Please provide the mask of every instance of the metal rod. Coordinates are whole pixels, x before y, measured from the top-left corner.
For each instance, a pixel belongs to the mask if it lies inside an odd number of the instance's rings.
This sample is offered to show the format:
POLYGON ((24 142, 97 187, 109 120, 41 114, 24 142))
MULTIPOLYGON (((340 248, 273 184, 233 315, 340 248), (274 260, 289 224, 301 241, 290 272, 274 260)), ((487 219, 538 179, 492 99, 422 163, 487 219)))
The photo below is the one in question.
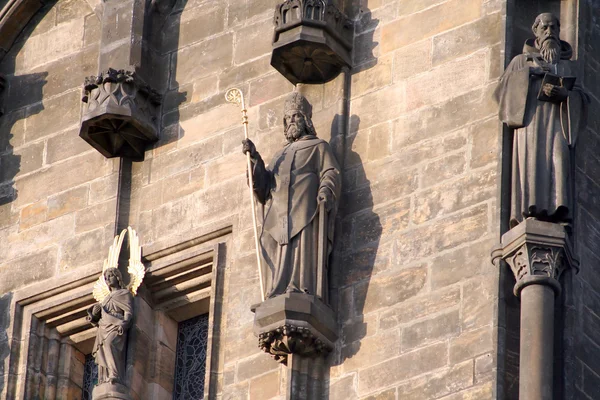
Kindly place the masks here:
MULTIPOLYGON (((265 296, 262 272, 262 266, 260 254, 260 247, 256 217, 255 204, 254 187, 253 172, 251 158, 249 152, 246 153, 250 196, 251 200, 252 218, 256 251, 261 297, 261 301, 265 301, 265 296)), ((241 106, 242 118, 242 123, 244 127, 245 140, 249 138, 248 131, 248 120, 247 111, 243 94, 241 90, 236 88, 232 88, 227 91, 225 95, 226 101, 231 103, 235 103, 241 106)))

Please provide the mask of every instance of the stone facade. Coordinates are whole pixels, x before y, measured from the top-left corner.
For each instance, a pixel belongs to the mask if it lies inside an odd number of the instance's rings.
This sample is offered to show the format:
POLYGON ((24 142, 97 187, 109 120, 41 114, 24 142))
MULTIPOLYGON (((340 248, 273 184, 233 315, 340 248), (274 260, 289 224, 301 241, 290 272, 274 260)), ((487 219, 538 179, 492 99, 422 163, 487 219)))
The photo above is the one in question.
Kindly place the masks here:
MULTIPOLYGON (((99 274, 116 229, 124 220, 138 231, 151 278, 143 285, 135 308, 149 322, 138 321, 133 329, 130 382, 135 400, 172 398, 176 318, 156 293, 163 288, 159 270, 175 265, 177 258, 203 257, 204 246, 218 245, 213 259, 210 296, 198 289, 196 309, 174 300, 185 317, 208 311, 211 316, 210 399, 285 399, 286 369, 259 350, 250 307, 261 301, 242 144, 244 136, 238 109, 224 101, 224 92, 235 85, 245 92, 252 139, 266 161, 283 146, 283 102, 294 86, 270 66, 274 0, 203 0, 153 1, 149 12, 159 13, 150 36, 153 87, 160 93, 159 140, 146 151, 144 161, 132 163, 129 192, 120 191, 120 159, 106 159, 79 137, 83 81, 109 67, 106 54, 101 53, 103 4, 101 0, 60 0, 47 2, 24 24, 12 44, 5 45, 0 70, 6 80, 0 124, 0 399, 13 399, 17 392, 36 399, 53 392, 53 378, 60 382, 53 398, 79 399, 86 346, 68 347, 64 336, 46 337, 37 366, 19 358, 31 353, 20 337, 21 305, 51 288, 99 274), (64 344, 66 351, 56 377, 44 369, 54 350, 64 344), (20 387, 33 376, 39 376, 36 392, 20 387)), ((318 135, 331 144, 343 169, 343 188, 332 261, 331 302, 337 315, 338 339, 324 367, 325 397, 332 400, 461 399, 517 399, 519 302, 512 294, 513 279, 509 270, 493 267, 489 252, 507 229, 506 194, 511 134, 500 125, 492 95, 506 62, 521 48, 527 25, 545 5, 525 6, 526 0, 342 0, 335 3, 354 21, 353 67, 325 85, 298 85, 313 105, 313 119, 318 135)), ((569 40, 576 38, 584 85, 593 98, 590 124, 576 151, 577 209, 575 225, 575 253, 580 262, 581 274, 565 273, 563 296, 558 299, 556 346, 560 359, 555 393, 563 399, 594 399, 600 397, 600 276, 596 270, 600 224, 600 157, 599 95, 600 33, 596 22, 600 2, 595 0, 549 1, 552 11, 565 18, 569 40)), ((42 338, 46 328, 23 323, 42 338)), ((199 282, 205 272, 190 277, 199 282)))

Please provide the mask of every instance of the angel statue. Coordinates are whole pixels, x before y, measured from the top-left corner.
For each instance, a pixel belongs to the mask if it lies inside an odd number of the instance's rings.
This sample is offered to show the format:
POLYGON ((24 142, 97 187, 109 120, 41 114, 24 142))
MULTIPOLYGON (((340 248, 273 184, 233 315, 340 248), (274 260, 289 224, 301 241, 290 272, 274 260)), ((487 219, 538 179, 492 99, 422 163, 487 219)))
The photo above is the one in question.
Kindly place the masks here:
MULTIPOLYGON (((136 294, 145 274, 145 268, 141 261, 141 250, 137 233, 129 227, 116 237, 109 251, 108 258, 104 261, 103 272, 94 285, 93 296, 98 302, 87 310, 88 315, 87 319, 93 325, 98 327, 92 354, 98 367, 98 387, 104 384, 122 386, 124 382, 125 360, 127 337, 127 332, 131 324, 133 316, 133 298, 136 294), (129 286, 125 286, 122 275, 118 267, 119 256, 124 239, 127 232, 130 252, 128 271, 130 278, 129 286)), ((97 398, 95 389, 93 399, 97 398)))

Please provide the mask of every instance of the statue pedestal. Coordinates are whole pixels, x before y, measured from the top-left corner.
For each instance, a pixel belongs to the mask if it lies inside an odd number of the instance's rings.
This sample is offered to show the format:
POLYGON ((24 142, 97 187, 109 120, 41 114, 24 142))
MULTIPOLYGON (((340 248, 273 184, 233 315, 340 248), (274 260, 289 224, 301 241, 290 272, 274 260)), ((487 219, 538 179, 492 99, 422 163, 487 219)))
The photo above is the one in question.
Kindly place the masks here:
POLYGON ((560 276, 565 270, 578 267, 577 261, 573 258, 572 247, 564 227, 558 224, 528 219, 503 235, 501 245, 493 251, 492 256, 495 264, 500 264, 501 258, 511 268, 516 280, 514 292, 521 300, 519 400, 541 400, 552 399, 553 389, 553 369, 554 317, 555 297, 561 293, 560 276))
POLYGON ((301 293, 287 293, 265 301, 252 309, 255 313, 254 332, 259 338, 259 346, 266 352, 274 356, 277 361, 287 365, 288 355, 293 354, 307 357, 326 356, 333 348, 334 343, 337 339, 336 328, 336 316, 332 309, 315 296, 301 293))
POLYGON ((121 383, 103 383, 94 387, 92 394, 92 400, 132 400, 132 398, 129 394, 129 389, 121 383))

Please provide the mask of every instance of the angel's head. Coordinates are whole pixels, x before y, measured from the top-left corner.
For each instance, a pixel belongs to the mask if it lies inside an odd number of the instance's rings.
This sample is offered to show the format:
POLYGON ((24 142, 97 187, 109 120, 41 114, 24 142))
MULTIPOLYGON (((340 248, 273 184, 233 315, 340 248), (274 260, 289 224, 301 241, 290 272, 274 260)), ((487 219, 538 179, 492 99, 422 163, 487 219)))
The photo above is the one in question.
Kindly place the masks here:
POLYGON ((111 290, 117 289, 121 289, 125 288, 123 281, 122 274, 118 268, 109 268, 104 271, 104 278, 106 283, 111 290))

